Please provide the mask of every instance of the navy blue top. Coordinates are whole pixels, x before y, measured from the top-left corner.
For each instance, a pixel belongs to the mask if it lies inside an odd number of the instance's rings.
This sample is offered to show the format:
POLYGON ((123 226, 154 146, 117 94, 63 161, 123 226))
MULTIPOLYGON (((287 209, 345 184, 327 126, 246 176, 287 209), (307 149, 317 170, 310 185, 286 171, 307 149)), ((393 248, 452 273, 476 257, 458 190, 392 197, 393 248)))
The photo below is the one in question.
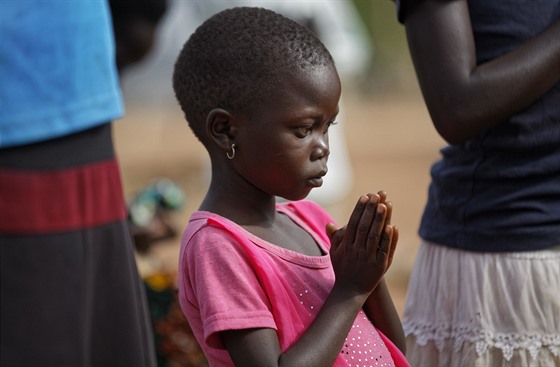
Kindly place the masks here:
MULTIPOLYGON (((460 145, 450 145, 441 150, 442 158, 432 166, 428 201, 421 221, 419 233, 423 239, 450 247, 468 250, 497 252, 535 250, 560 244, 560 83, 556 83, 544 96, 523 111, 513 116, 507 121, 460 145)), ((504 0, 498 1, 474 0, 468 2, 475 39, 478 65, 512 50, 542 31, 560 17, 560 0, 504 0)), ((406 0, 397 1, 400 22, 406 22, 406 0)))

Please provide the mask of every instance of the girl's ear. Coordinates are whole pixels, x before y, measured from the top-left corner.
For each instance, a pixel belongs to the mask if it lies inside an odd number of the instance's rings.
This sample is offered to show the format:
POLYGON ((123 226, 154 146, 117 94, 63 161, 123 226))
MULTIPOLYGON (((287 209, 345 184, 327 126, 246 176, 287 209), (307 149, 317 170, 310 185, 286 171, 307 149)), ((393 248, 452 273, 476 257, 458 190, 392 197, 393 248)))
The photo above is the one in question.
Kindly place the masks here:
POLYGON ((211 140, 218 146, 226 151, 230 149, 232 143, 234 143, 235 136, 237 132, 237 128, 235 125, 235 120, 233 115, 224 109, 217 108, 210 111, 207 117, 206 124, 207 133, 211 140))

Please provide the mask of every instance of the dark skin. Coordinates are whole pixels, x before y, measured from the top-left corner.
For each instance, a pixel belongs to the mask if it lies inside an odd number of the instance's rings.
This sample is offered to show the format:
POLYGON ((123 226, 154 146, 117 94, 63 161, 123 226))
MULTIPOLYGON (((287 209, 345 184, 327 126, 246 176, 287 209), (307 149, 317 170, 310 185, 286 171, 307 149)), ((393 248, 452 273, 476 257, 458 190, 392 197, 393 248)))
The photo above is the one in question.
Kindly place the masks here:
MULTIPOLYGON (((311 71, 287 73, 276 79, 272 94, 250 111, 234 112, 216 109, 209 113, 207 121, 208 141, 206 145, 212 161, 212 178, 209 190, 199 209, 216 213, 234 221, 250 232, 278 246, 312 256, 324 255, 318 245, 310 235, 287 217, 276 212, 276 195, 295 201, 305 198, 312 188, 320 186, 326 170, 329 152, 328 129, 336 118, 341 90, 340 81, 333 66, 320 66, 311 71), (230 160, 225 156, 236 143, 236 156, 230 160)), ((225 331, 221 333, 222 340, 235 364, 241 366, 326 366, 334 363, 358 313, 363 308, 377 326, 398 345, 404 348, 404 339, 401 324, 383 279, 392 259, 398 239, 398 230, 390 224, 392 208, 385 192, 361 196, 347 224, 338 230, 332 223, 325 228, 331 239, 331 258, 336 277, 334 286, 314 321, 298 340, 286 351, 281 351, 276 330, 267 328, 225 331)))
POLYGON ((405 25, 409 48, 423 95, 435 127, 441 136, 451 144, 459 144, 503 122, 511 116, 523 110, 549 90, 560 78, 560 20, 538 35, 517 48, 488 62, 476 66, 476 53, 467 0, 443 1, 428 0, 419 2, 410 1, 410 7, 405 20, 405 25))

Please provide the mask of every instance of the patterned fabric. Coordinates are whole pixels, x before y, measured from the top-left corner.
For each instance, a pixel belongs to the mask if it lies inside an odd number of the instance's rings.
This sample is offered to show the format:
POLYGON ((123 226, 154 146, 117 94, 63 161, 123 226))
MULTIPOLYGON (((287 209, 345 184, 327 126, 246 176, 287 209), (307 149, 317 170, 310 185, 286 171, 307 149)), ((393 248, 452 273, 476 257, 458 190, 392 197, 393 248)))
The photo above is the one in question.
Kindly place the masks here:
POLYGON ((560 366, 560 262, 560 245, 547 250, 503 254, 466 252, 430 243, 422 243, 411 277, 403 324, 407 341, 407 357, 419 366, 445 367, 528 366, 560 366))

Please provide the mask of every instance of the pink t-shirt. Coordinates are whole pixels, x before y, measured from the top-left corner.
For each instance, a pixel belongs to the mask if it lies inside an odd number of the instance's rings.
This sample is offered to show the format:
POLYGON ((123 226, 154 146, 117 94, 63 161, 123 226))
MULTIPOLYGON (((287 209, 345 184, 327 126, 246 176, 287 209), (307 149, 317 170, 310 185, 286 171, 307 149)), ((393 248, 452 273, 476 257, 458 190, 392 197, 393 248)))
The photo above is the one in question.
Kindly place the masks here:
MULTIPOLYGON (((308 200, 277 205, 277 211, 288 216, 296 223, 311 234, 326 255, 322 256, 308 256, 276 246, 257 237, 227 219, 208 212, 194 212, 182 238, 179 269, 179 298, 182 309, 211 366, 234 366, 218 334, 223 330, 254 328, 270 328, 278 330, 281 348, 286 350, 309 325, 320 309, 334 284, 334 273, 328 253, 330 244, 325 233, 326 224, 333 221, 323 209, 308 200)), ((394 366, 390 353, 383 339, 364 313, 360 311, 347 338, 336 365, 361 366, 394 366)))

